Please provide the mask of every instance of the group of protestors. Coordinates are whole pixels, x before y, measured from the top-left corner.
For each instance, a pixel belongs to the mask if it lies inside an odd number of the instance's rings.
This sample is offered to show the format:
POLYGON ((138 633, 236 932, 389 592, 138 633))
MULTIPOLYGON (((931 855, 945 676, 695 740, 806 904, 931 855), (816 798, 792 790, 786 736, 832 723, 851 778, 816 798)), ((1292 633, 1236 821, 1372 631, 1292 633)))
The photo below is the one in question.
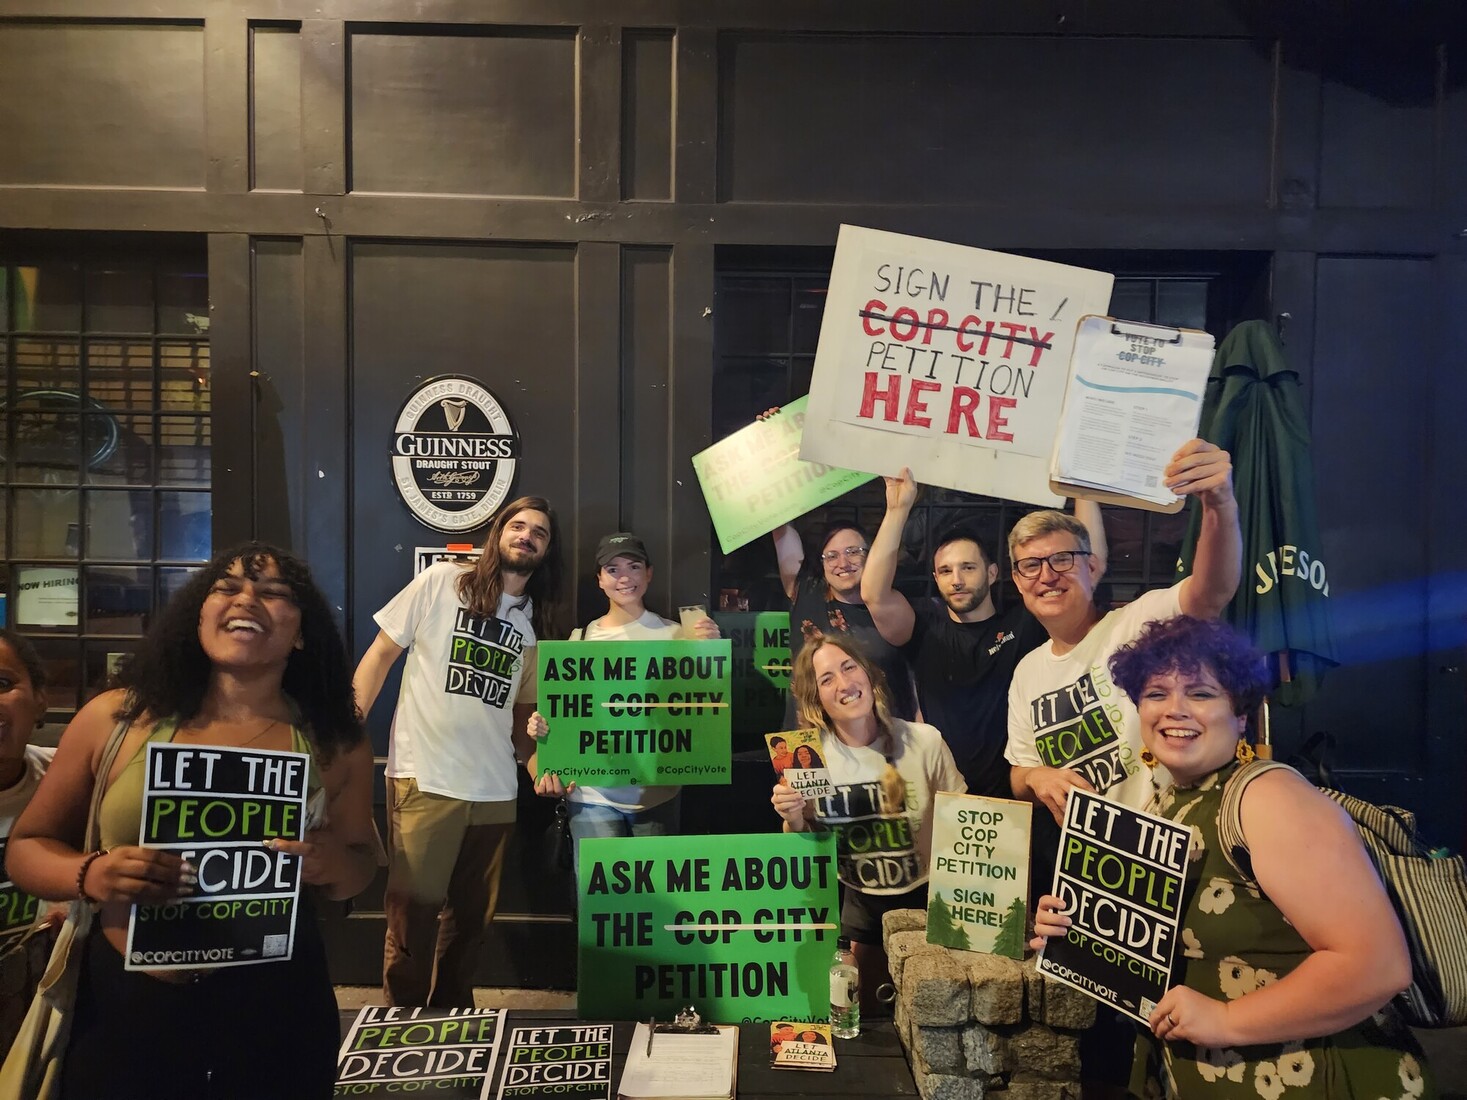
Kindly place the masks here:
MULTIPOLYGON (((677 830, 677 787, 566 788, 556 776, 535 776, 535 738, 552 735, 536 708, 536 640, 561 637, 562 543, 555 512, 543 497, 521 497, 498 512, 474 563, 440 562, 422 571, 374 616, 379 631, 353 673, 340 632, 306 565, 282 549, 255 543, 225 551, 196 573, 168 604, 110 687, 77 711, 54 753, 28 744, 46 709, 44 666, 26 638, 0 631, 0 827, 6 872, 19 888, 41 899, 95 906, 95 929, 85 938, 73 1018, 56 1096, 79 1097, 329 1097, 335 1077, 339 1019, 309 890, 303 891, 291 959, 270 965, 160 970, 124 969, 129 914, 134 904, 165 904, 196 891, 199 870, 171 852, 137 845, 143 806, 145 746, 150 742, 301 752, 310 758, 309 791, 324 808, 299 841, 273 840, 272 848, 301 858, 302 880, 330 900, 354 897, 387 865, 384 998, 395 1007, 471 1008, 479 944, 493 914, 516 811, 519 766, 526 766, 542 794, 568 797, 573 836, 638 836, 677 830), (363 725, 391 669, 407 653, 392 722, 387 770, 388 842, 385 853, 372 818, 373 753, 363 725), (465 640, 499 651, 494 667, 510 670, 494 680, 454 675, 465 640), (90 805, 100 787, 100 843, 86 841, 90 805)), ((718 627, 707 617, 684 629, 645 608, 653 567, 644 541, 625 531, 602 538, 595 558, 607 610, 570 635, 590 641, 718 637, 718 627)), ((38 977, 47 927, 61 924, 66 908, 47 906, 25 951, 6 952, 6 969, 38 977)), ((29 999, 19 983, 0 1016, 0 1040, 8 1047, 29 999)))
MULTIPOLYGON (((374 616, 379 632, 353 671, 328 605, 304 564, 283 549, 252 544, 219 554, 171 600, 111 687, 77 711, 50 763, 27 743, 45 708, 43 667, 25 639, 0 632, 0 826, 9 826, 5 868, 19 887, 47 901, 94 904, 59 1096, 330 1096, 339 1022, 307 890, 289 962, 179 972, 123 969, 129 908, 190 895, 199 871, 170 852, 137 845, 148 742, 304 751, 325 809, 300 840, 271 842, 301 859, 302 879, 328 898, 352 898, 387 864, 384 996, 392 1006, 471 1007, 479 940, 495 909, 523 765, 539 794, 565 798, 575 840, 676 832, 677 787, 580 787, 537 769, 537 743, 556 736, 555 722, 536 711, 538 640, 632 641, 719 637, 711 618, 684 628, 645 606, 654 567, 644 541, 627 531, 601 538, 594 559, 606 609, 571 632, 561 620, 564 551, 556 514, 544 497, 519 497, 496 514, 476 561, 428 566, 374 616), (363 721, 406 652, 389 738, 386 853, 371 818, 373 757, 363 721), (466 643, 495 652, 495 678, 457 675, 466 643), (100 844, 86 844, 89 805, 100 787, 100 844)), ((1214 620, 1238 586, 1241 550, 1228 454, 1197 439, 1179 450, 1165 473, 1171 491, 1200 500, 1203 524, 1191 577, 1106 615, 1095 606, 1094 589, 1105 568, 1105 539, 1097 506, 1027 514, 1008 536, 1009 567, 1024 604, 999 610, 993 597, 1001 563, 974 532, 958 528, 937 538, 931 565, 941 602, 911 601, 893 588, 902 535, 918 491, 909 473, 886 479, 887 513, 874 540, 849 523, 832 527, 807 549, 791 526, 773 534, 791 610, 793 671, 787 727, 819 730, 819 744, 784 767, 826 766, 838 794, 808 800, 780 779, 770 799, 786 830, 832 830, 837 840, 843 933, 854 940, 868 1009, 888 977, 880 939, 883 912, 925 905, 934 794, 945 791, 1026 799, 1058 821, 1072 786, 1161 812, 1194 828, 1177 984, 1157 1007, 1136 1056, 1135 1089, 1275 1097, 1274 1081, 1318 1095, 1424 1095, 1420 1056, 1386 1004, 1411 978, 1400 924, 1343 814, 1292 771, 1269 772, 1248 787, 1241 814, 1257 887, 1237 883, 1216 842, 1217 792, 1242 757, 1264 681, 1257 655, 1214 620), (1062 760, 1047 735, 1068 706, 1077 721, 1104 690, 1104 751, 1062 760), (908 849, 874 882, 846 844, 849 826, 876 821, 909 838, 908 849)), ((1035 945, 1069 925, 1059 898, 1039 897, 1035 945)))
MULTIPOLYGON (((1081 1046, 1087 1080, 1142 1096, 1430 1096, 1434 1089, 1413 1036, 1388 1002, 1411 983, 1411 962, 1396 913, 1347 815, 1291 768, 1271 770, 1247 781, 1241 800, 1242 830, 1254 880, 1243 880, 1217 838, 1223 786, 1252 753, 1250 719, 1268 687, 1263 659, 1244 638, 1215 621, 1237 590, 1241 567, 1241 537, 1228 453, 1195 439, 1178 450, 1164 473, 1168 489, 1200 503, 1201 531, 1190 576, 1107 614, 1094 596, 1107 561, 1099 508, 1077 500, 1075 515, 1047 509, 1022 516, 1007 536, 1009 567, 1023 604, 999 611, 992 596, 1000 564, 974 531, 956 527, 936 538, 930 568, 941 601, 910 601, 893 587, 903 532, 918 492, 908 470, 886 480, 887 513, 874 541, 854 525, 831 526, 814 545, 827 583, 791 584, 794 705, 800 725, 817 729, 836 793, 808 801, 781 779, 770 796, 786 830, 829 829, 836 835, 843 896, 841 922, 861 966, 863 1008, 872 1009, 887 973, 880 914, 891 908, 925 908, 934 794, 944 791, 1028 800, 1034 804, 1035 950, 1071 925, 1062 900, 1047 893, 1068 792, 1077 787, 1191 826, 1193 836, 1182 908, 1182 943, 1171 986, 1139 1039, 1120 1015, 1105 1010, 1081 1046), (846 837, 850 822, 902 817, 916 855, 899 881, 874 881, 846 837)), ((782 573, 799 560, 793 528, 774 532, 782 573)))

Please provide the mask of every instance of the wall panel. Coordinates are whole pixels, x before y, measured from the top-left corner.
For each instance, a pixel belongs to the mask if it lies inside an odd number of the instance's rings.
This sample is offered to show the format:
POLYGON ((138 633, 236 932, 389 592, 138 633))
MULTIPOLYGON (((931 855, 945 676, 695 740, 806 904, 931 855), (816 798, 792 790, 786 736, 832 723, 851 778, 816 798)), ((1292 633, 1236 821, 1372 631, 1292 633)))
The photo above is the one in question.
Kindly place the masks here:
POLYGON ((1427 613, 1427 580, 1432 568, 1430 537, 1432 507, 1426 491, 1430 436, 1422 430, 1421 407, 1412 400, 1388 400, 1388 393, 1430 393, 1432 375, 1444 367, 1431 356, 1434 302, 1431 262, 1412 258, 1324 257, 1318 263, 1312 410, 1314 467, 1339 669, 1327 674, 1324 691, 1308 707, 1307 730, 1328 729, 1339 741, 1335 762, 1398 779, 1425 771, 1427 613))
POLYGON ((672 361, 670 305, 672 269, 672 251, 664 248, 627 248, 622 251, 621 280, 621 384, 617 414, 621 424, 621 519, 626 528, 639 534, 647 543, 655 564, 664 566, 654 577, 656 598, 665 607, 670 605, 672 533, 667 498, 673 469, 669 443, 670 391, 672 361))
MULTIPOLYGON (((370 616, 412 576, 412 546, 463 540, 432 533, 414 519, 393 488, 390 461, 391 428, 406 394, 421 380, 438 374, 465 373, 477 378, 495 394, 520 432, 523 450, 514 493, 538 493, 558 502, 572 500, 574 488, 566 397, 575 391, 575 249, 508 244, 361 242, 350 248, 352 437, 352 562, 356 604, 354 651, 361 654, 376 632, 370 616)), ((385 746, 386 712, 374 713, 373 730, 385 746)))
POLYGON ((723 200, 761 202, 1011 202, 1128 208, 1156 203, 1200 205, 1265 204, 1269 195, 1271 61, 1267 49, 1242 41, 1215 40, 841 36, 727 34, 720 43, 719 195, 723 200))
POLYGON ((306 384, 304 353, 305 310, 303 240, 296 239, 259 239, 253 242, 252 310, 256 406, 254 440, 256 481, 263 505, 259 512, 255 536, 287 548, 296 548, 303 529, 308 485, 301 452, 315 422, 306 384))
POLYGON ((1333 207, 1417 209, 1431 206, 1437 158, 1436 133, 1438 109, 1434 103, 1435 50, 1423 45, 1413 67, 1414 84, 1394 95, 1370 86, 1369 69, 1360 70, 1364 86, 1329 81, 1322 85, 1320 128, 1319 205, 1333 207))
POLYGON ((623 196, 630 200, 666 200, 671 198, 672 168, 673 38, 669 31, 628 31, 623 38, 624 61, 622 126, 623 174, 622 184, 623 196))
POLYGON ((511 33, 435 33, 428 28, 410 33, 376 33, 359 27, 350 38, 351 191, 543 196, 570 196, 576 193, 576 39, 571 32, 518 29, 511 33))
POLYGON ((0 154, 0 185, 44 185, 161 188, 199 188, 205 184, 204 24, 50 22, 46 23, 0 23, 0 154))
POLYGON ((251 101, 251 187, 258 189, 297 191, 302 190, 303 176, 301 113, 301 46, 299 25, 266 25, 251 27, 251 101))
MULTIPOLYGON (((1467 44, 1458 43, 1451 48, 1443 47, 1442 56, 1446 69, 1455 78, 1446 83, 1440 109, 1441 121, 1438 146, 1441 159, 1436 198, 1439 205, 1467 217, 1467 80, 1463 80, 1460 74, 1467 70, 1467 44)), ((1467 221, 1462 221, 1457 228, 1457 239, 1467 241, 1467 221)))

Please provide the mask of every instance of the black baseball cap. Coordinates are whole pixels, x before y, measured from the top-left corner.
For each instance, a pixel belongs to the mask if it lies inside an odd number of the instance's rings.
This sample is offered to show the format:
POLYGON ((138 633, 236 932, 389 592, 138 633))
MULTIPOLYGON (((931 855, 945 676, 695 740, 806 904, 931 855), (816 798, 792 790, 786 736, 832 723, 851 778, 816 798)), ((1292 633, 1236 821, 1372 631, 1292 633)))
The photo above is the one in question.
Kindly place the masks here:
POLYGON ((594 555, 598 570, 604 567, 617 557, 623 556, 651 564, 644 542, 637 536, 629 532, 617 532, 601 537, 594 555))

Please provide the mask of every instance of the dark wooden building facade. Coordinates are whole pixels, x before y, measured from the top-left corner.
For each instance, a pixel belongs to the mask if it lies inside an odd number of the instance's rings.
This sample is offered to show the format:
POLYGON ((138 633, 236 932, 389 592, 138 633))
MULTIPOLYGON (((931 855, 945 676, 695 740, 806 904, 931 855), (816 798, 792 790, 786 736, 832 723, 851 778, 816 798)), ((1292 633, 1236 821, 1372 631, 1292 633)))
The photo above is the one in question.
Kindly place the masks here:
MULTIPOLYGON (((1342 661, 1317 700, 1277 723, 1283 755, 1317 729, 1331 733, 1339 781, 1364 795, 1417 807, 1442 839, 1460 843, 1467 740, 1467 541, 1459 441, 1467 416, 1467 46, 1454 5, 1206 2, 818 3, 807 0, 6 0, 0 7, 0 263, 6 273, 6 555, 12 608, 18 569, 81 564, 81 619, 36 630, 79 699, 191 561, 248 536, 285 544, 311 561, 360 655, 376 630, 370 616, 410 576, 413 546, 442 543, 395 499, 388 461, 391 425, 411 385, 439 373, 471 374, 499 395, 523 438, 520 490, 547 494, 560 507, 574 575, 587 578, 597 536, 631 527, 653 547, 660 605, 716 597, 727 581, 688 458, 760 409, 802 392, 837 227, 845 222, 1090 264, 1119 273, 1117 312, 1222 327, 1251 316, 1280 319, 1311 410, 1322 535, 1342 661), (112 452, 88 438, 69 481, 48 462, 25 463, 24 416, 55 389, 91 422, 125 404, 112 452), (150 533, 120 547, 104 537, 114 514, 150 533), (210 529, 191 521, 212 491, 210 529), (121 573, 127 608, 107 601, 121 573)), ((536 807, 486 980, 530 983, 567 976, 565 901, 535 870, 536 807)), ((1112 576, 1118 594, 1164 580, 1175 545, 1158 525, 1117 516, 1112 576)), ((370 972, 381 931, 366 903, 339 943, 370 972)), ((1013 516, 997 503, 952 502, 998 527, 1013 516)), ((381 749, 387 706, 372 723, 381 749)))

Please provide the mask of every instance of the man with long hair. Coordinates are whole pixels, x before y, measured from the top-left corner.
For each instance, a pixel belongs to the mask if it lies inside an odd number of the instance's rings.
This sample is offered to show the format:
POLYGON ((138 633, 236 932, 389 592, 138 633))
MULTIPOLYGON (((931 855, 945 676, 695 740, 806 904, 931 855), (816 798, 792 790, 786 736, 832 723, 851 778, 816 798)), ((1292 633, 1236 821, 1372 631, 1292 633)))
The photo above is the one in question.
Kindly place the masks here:
POLYGON ((476 563, 439 562, 420 573, 374 617, 381 630, 358 665, 353 683, 363 716, 369 712, 392 666, 405 649, 408 655, 392 726, 387 769, 390 862, 385 904, 388 925, 384 951, 384 995, 393 1006, 473 1007, 473 974, 480 939, 496 905, 502 863, 516 815, 517 766, 534 752, 525 727, 536 701, 535 639, 561 637, 558 613, 563 572, 559 526, 547 499, 527 495, 508 504, 494 517, 476 563))

